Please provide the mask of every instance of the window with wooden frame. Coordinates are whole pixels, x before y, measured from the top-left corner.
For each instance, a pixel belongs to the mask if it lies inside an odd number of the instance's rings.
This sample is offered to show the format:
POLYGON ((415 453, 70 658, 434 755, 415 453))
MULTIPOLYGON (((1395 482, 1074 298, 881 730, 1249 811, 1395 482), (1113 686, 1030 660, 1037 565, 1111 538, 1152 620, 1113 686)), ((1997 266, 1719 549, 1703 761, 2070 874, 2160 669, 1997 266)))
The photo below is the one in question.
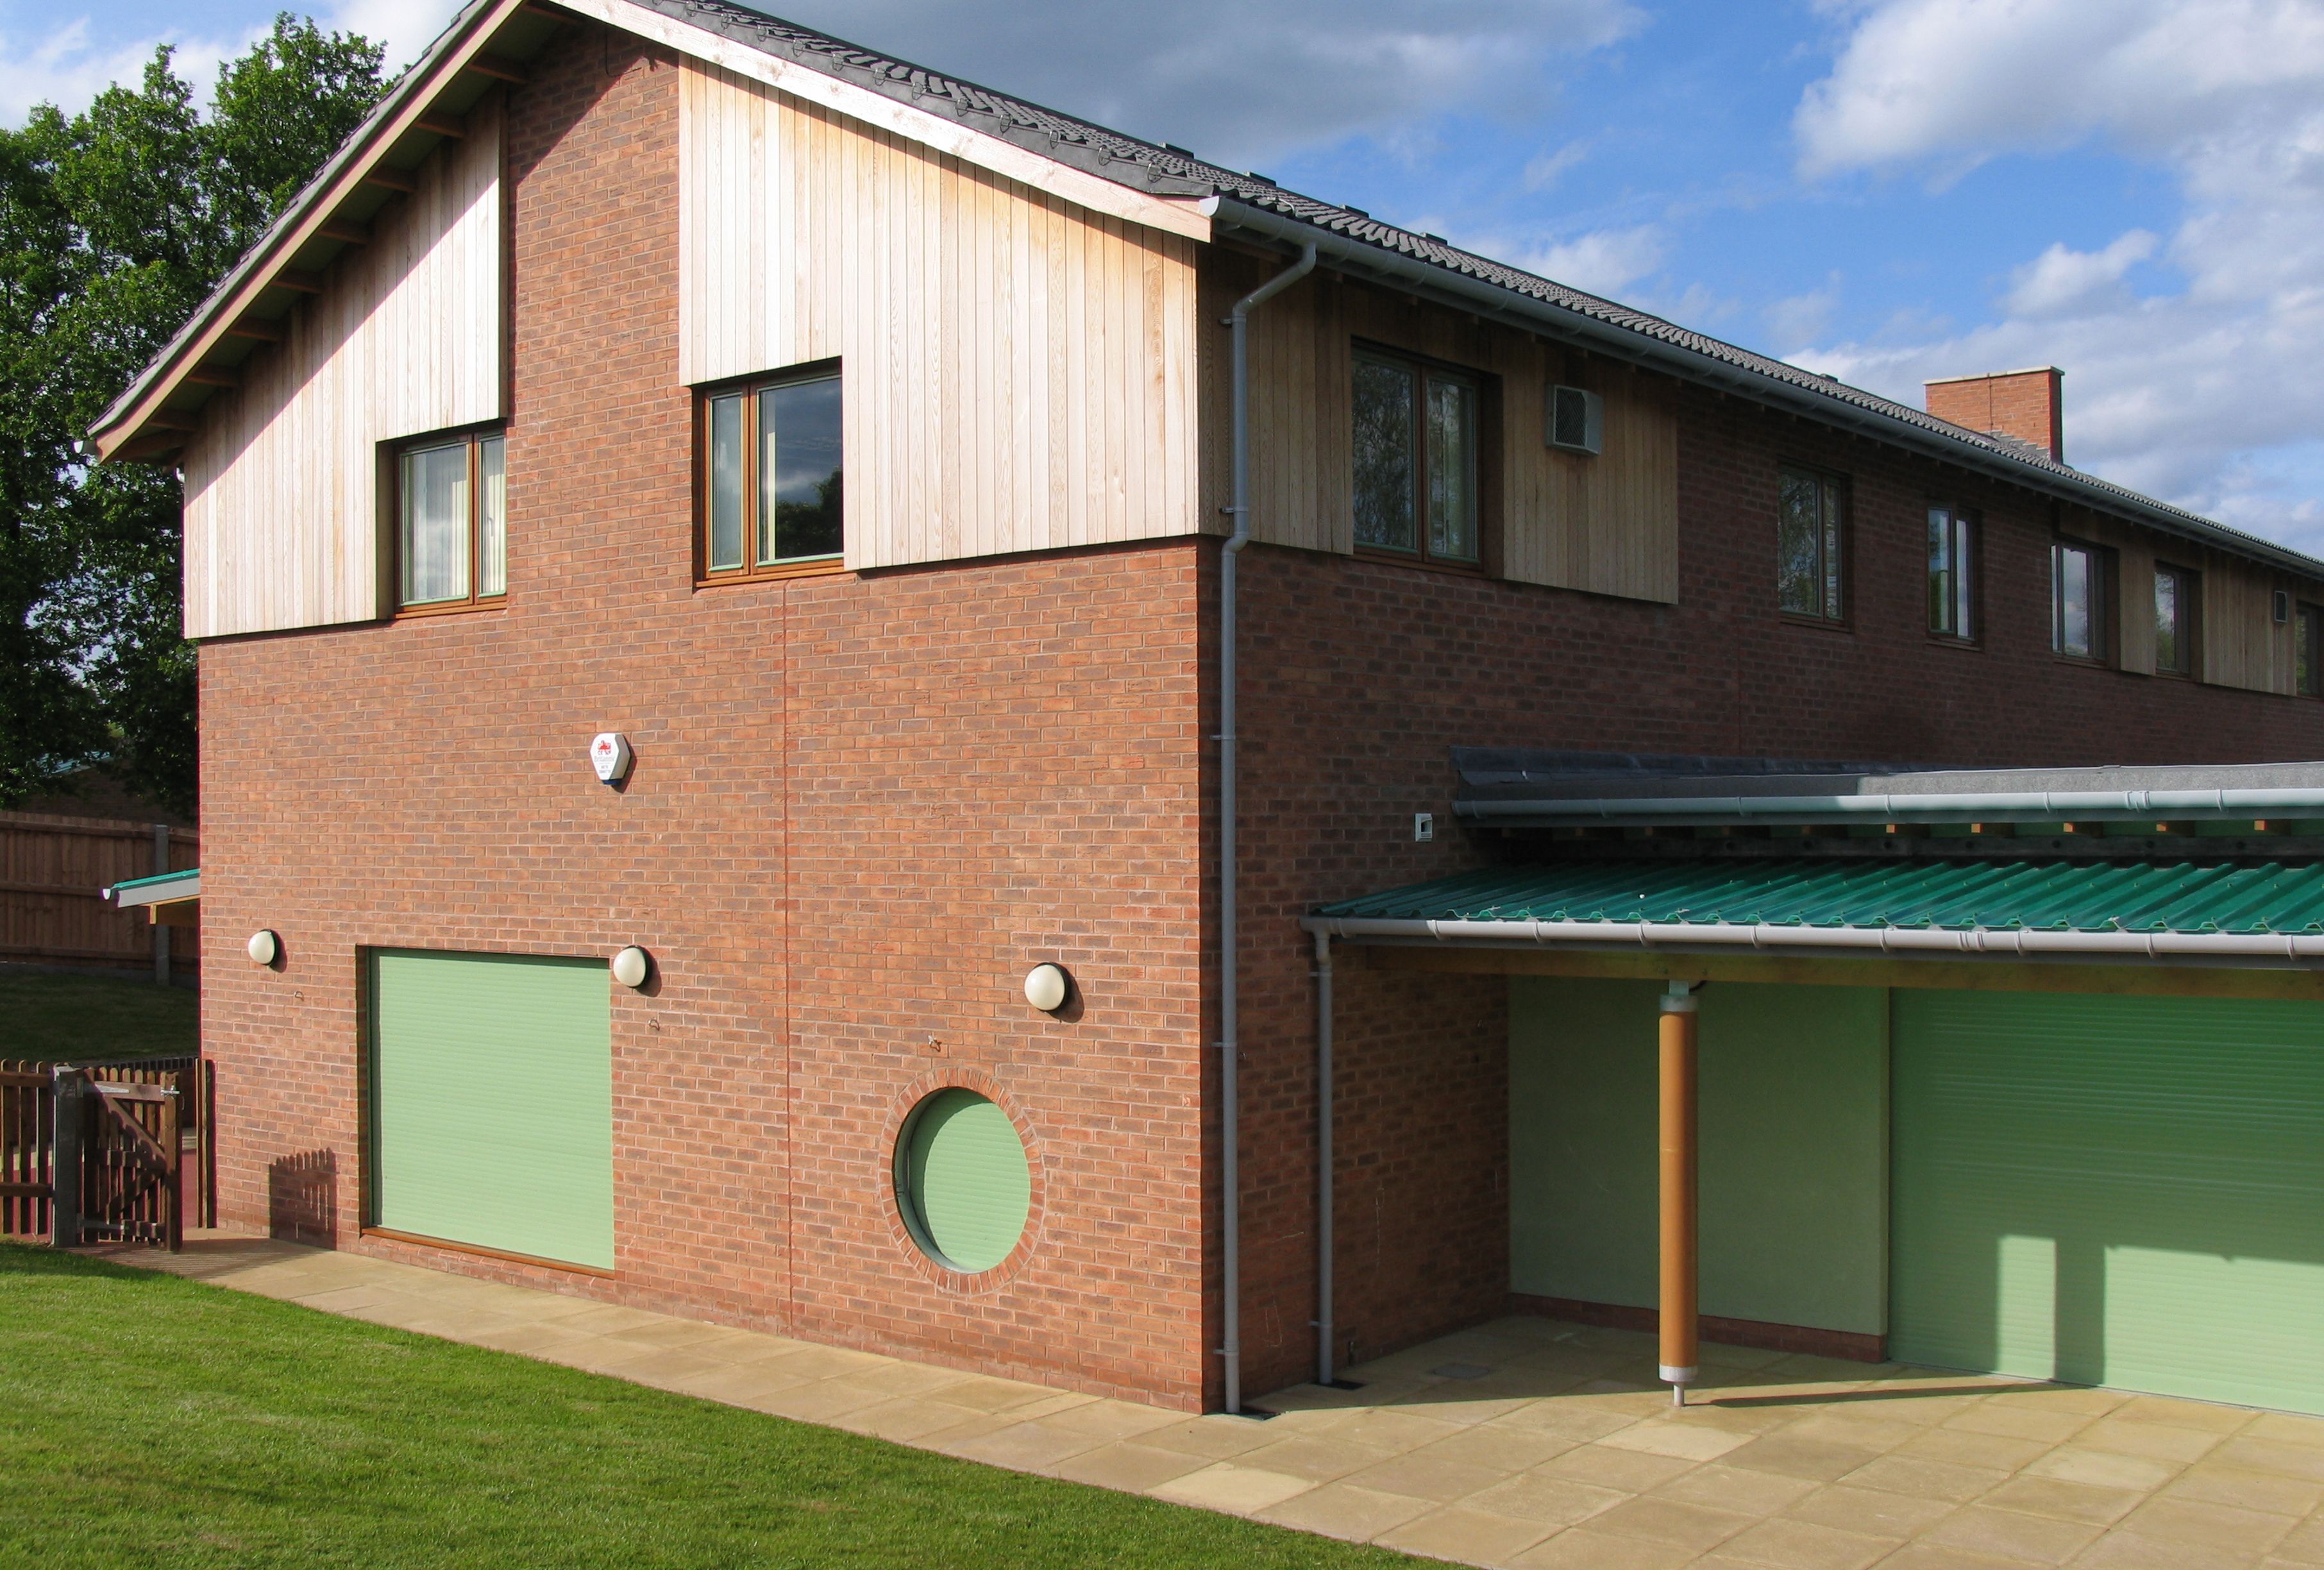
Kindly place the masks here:
POLYGON ((418 439, 396 453, 396 580, 399 614, 424 614, 502 604, 505 595, 505 527, 504 439, 497 430, 418 439))
POLYGON ((1483 565, 1484 386, 1480 378, 1406 356, 1361 346, 1353 356, 1353 540, 1357 550, 1474 569, 1483 565))
POLYGON ((2102 548, 2066 539, 2052 542, 2052 651, 2067 659, 2103 664, 2110 660, 2113 651, 2109 587, 2112 578, 2111 552, 2102 548))
POLYGON ((1799 466, 1784 466, 1779 477, 1777 576, 1779 609, 1785 617, 1837 624, 1846 621, 1848 495, 1846 481, 1840 476, 1799 466))
POLYGON ((2300 696, 2311 697, 2324 696, 2324 609, 2305 602, 2296 605, 2293 615, 2295 693, 2300 696))
POLYGON ((1960 507, 1938 504, 1928 509, 1927 605, 1929 632, 1940 639, 1965 642, 1974 642, 1978 634, 1976 597, 1978 532, 1976 514, 1960 507))
POLYGON ((2196 673, 2197 611, 2200 591, 2200 577, 2190 569, 2158 565, 2154 573, 2155 669, 2158 674, 2193 677, 2196 673))
POLYGON ((821 368, 706 392, 700 398, 698 577, 705 583, 788 577, 837 569, 844 551, 841 379, 836 368, 821 368))

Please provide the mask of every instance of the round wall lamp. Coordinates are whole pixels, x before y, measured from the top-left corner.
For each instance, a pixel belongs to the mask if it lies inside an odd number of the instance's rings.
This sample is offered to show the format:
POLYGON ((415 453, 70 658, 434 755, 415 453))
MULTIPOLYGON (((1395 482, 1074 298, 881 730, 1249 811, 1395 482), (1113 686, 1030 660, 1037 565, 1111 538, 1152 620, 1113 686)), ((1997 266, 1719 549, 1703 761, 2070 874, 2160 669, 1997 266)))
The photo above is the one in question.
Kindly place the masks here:
POLYGON ((649 975, 650 957, 645 950, 636 946, 630 946, 623 948, 612 956, 609 966, 613 980, 622 985, 634 989, 643 985, 649 975))
POLYGON ((1061 967, 1054 964, 1044 963, 1035 966, 1026 974, 1023 988, 1026 1000, 1035 1008, 1045 1012, 1054 1012, 1065 1005, 1070 994, 1070 978, 1061 967))
POLYGON ((281 947, 278 934, 271 929, 262 929, 250 936, 245 947, 247 956, 255 965, 267 966, 273 965, 280 956, 281 947))

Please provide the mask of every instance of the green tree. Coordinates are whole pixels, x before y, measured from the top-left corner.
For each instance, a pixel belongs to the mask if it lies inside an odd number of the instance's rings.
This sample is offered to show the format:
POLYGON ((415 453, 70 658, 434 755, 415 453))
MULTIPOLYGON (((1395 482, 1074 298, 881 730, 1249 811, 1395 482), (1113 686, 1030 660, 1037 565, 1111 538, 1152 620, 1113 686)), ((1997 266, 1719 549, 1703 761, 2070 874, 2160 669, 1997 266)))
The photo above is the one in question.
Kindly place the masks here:
POLYGON ((20 799, 78 764, 104 760, 130 784, 186 809, 195 796, 194 651, 180 636, 180 487, 175 472, 149 465, 88 466, 78 449, 84 433, 364 117, 383 93, 380 46, 283 13, 269 36, 222 69, 207 114, 161 47, 135 88, 115 84, 78 115, 42 104, 19 130, 0 129, 0 807, 20 799))

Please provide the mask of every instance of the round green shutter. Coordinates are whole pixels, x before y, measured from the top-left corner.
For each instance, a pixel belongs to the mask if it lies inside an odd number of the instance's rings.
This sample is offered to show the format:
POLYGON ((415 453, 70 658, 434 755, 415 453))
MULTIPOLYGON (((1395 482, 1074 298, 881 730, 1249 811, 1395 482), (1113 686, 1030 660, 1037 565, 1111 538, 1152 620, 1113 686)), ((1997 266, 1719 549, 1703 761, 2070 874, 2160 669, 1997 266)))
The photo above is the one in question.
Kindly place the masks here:
POLYGON ((938 1092, 919 1104, 899 1140, 897 1166, 898 1192, 905 1220, 922 1248, 948 1267, 969 1274, 991 1269, 1008 1258, 1024 1230, 1029 1214, 1030 1172, 1025 1147, 1007 1114, 991 1101, 967 1089, 953 1088, 938 1092))

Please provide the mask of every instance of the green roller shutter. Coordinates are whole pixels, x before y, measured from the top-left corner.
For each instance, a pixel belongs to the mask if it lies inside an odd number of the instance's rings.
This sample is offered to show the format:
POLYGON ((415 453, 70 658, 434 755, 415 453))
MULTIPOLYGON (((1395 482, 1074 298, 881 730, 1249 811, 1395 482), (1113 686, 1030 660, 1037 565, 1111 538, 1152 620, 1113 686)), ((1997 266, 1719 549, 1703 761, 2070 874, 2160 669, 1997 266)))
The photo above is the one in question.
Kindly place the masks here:
POLYGON ((2324 1413, 2324 1003, 1902 990, 1895 994, 1892 1353, 1905 1361, 2324 1413))
POLYGON ((371 1195, 373 1224, 391 1230, 601 1269, 613 1268, 609 980, 604 961, 378 950, 371 957, 373 1020, 371 1195))
POLYGON ((1020 1137, 1004 1111, 988 1099, 962 1088, 932 1094, 914 1113, 906 1130, 898 1168, 899 1196, 923 1246, 956 1270, 973 1273, 997 1266, 1011 1253, 1028 1221, 1030 1194, 1029 1166, 1020 1137))

